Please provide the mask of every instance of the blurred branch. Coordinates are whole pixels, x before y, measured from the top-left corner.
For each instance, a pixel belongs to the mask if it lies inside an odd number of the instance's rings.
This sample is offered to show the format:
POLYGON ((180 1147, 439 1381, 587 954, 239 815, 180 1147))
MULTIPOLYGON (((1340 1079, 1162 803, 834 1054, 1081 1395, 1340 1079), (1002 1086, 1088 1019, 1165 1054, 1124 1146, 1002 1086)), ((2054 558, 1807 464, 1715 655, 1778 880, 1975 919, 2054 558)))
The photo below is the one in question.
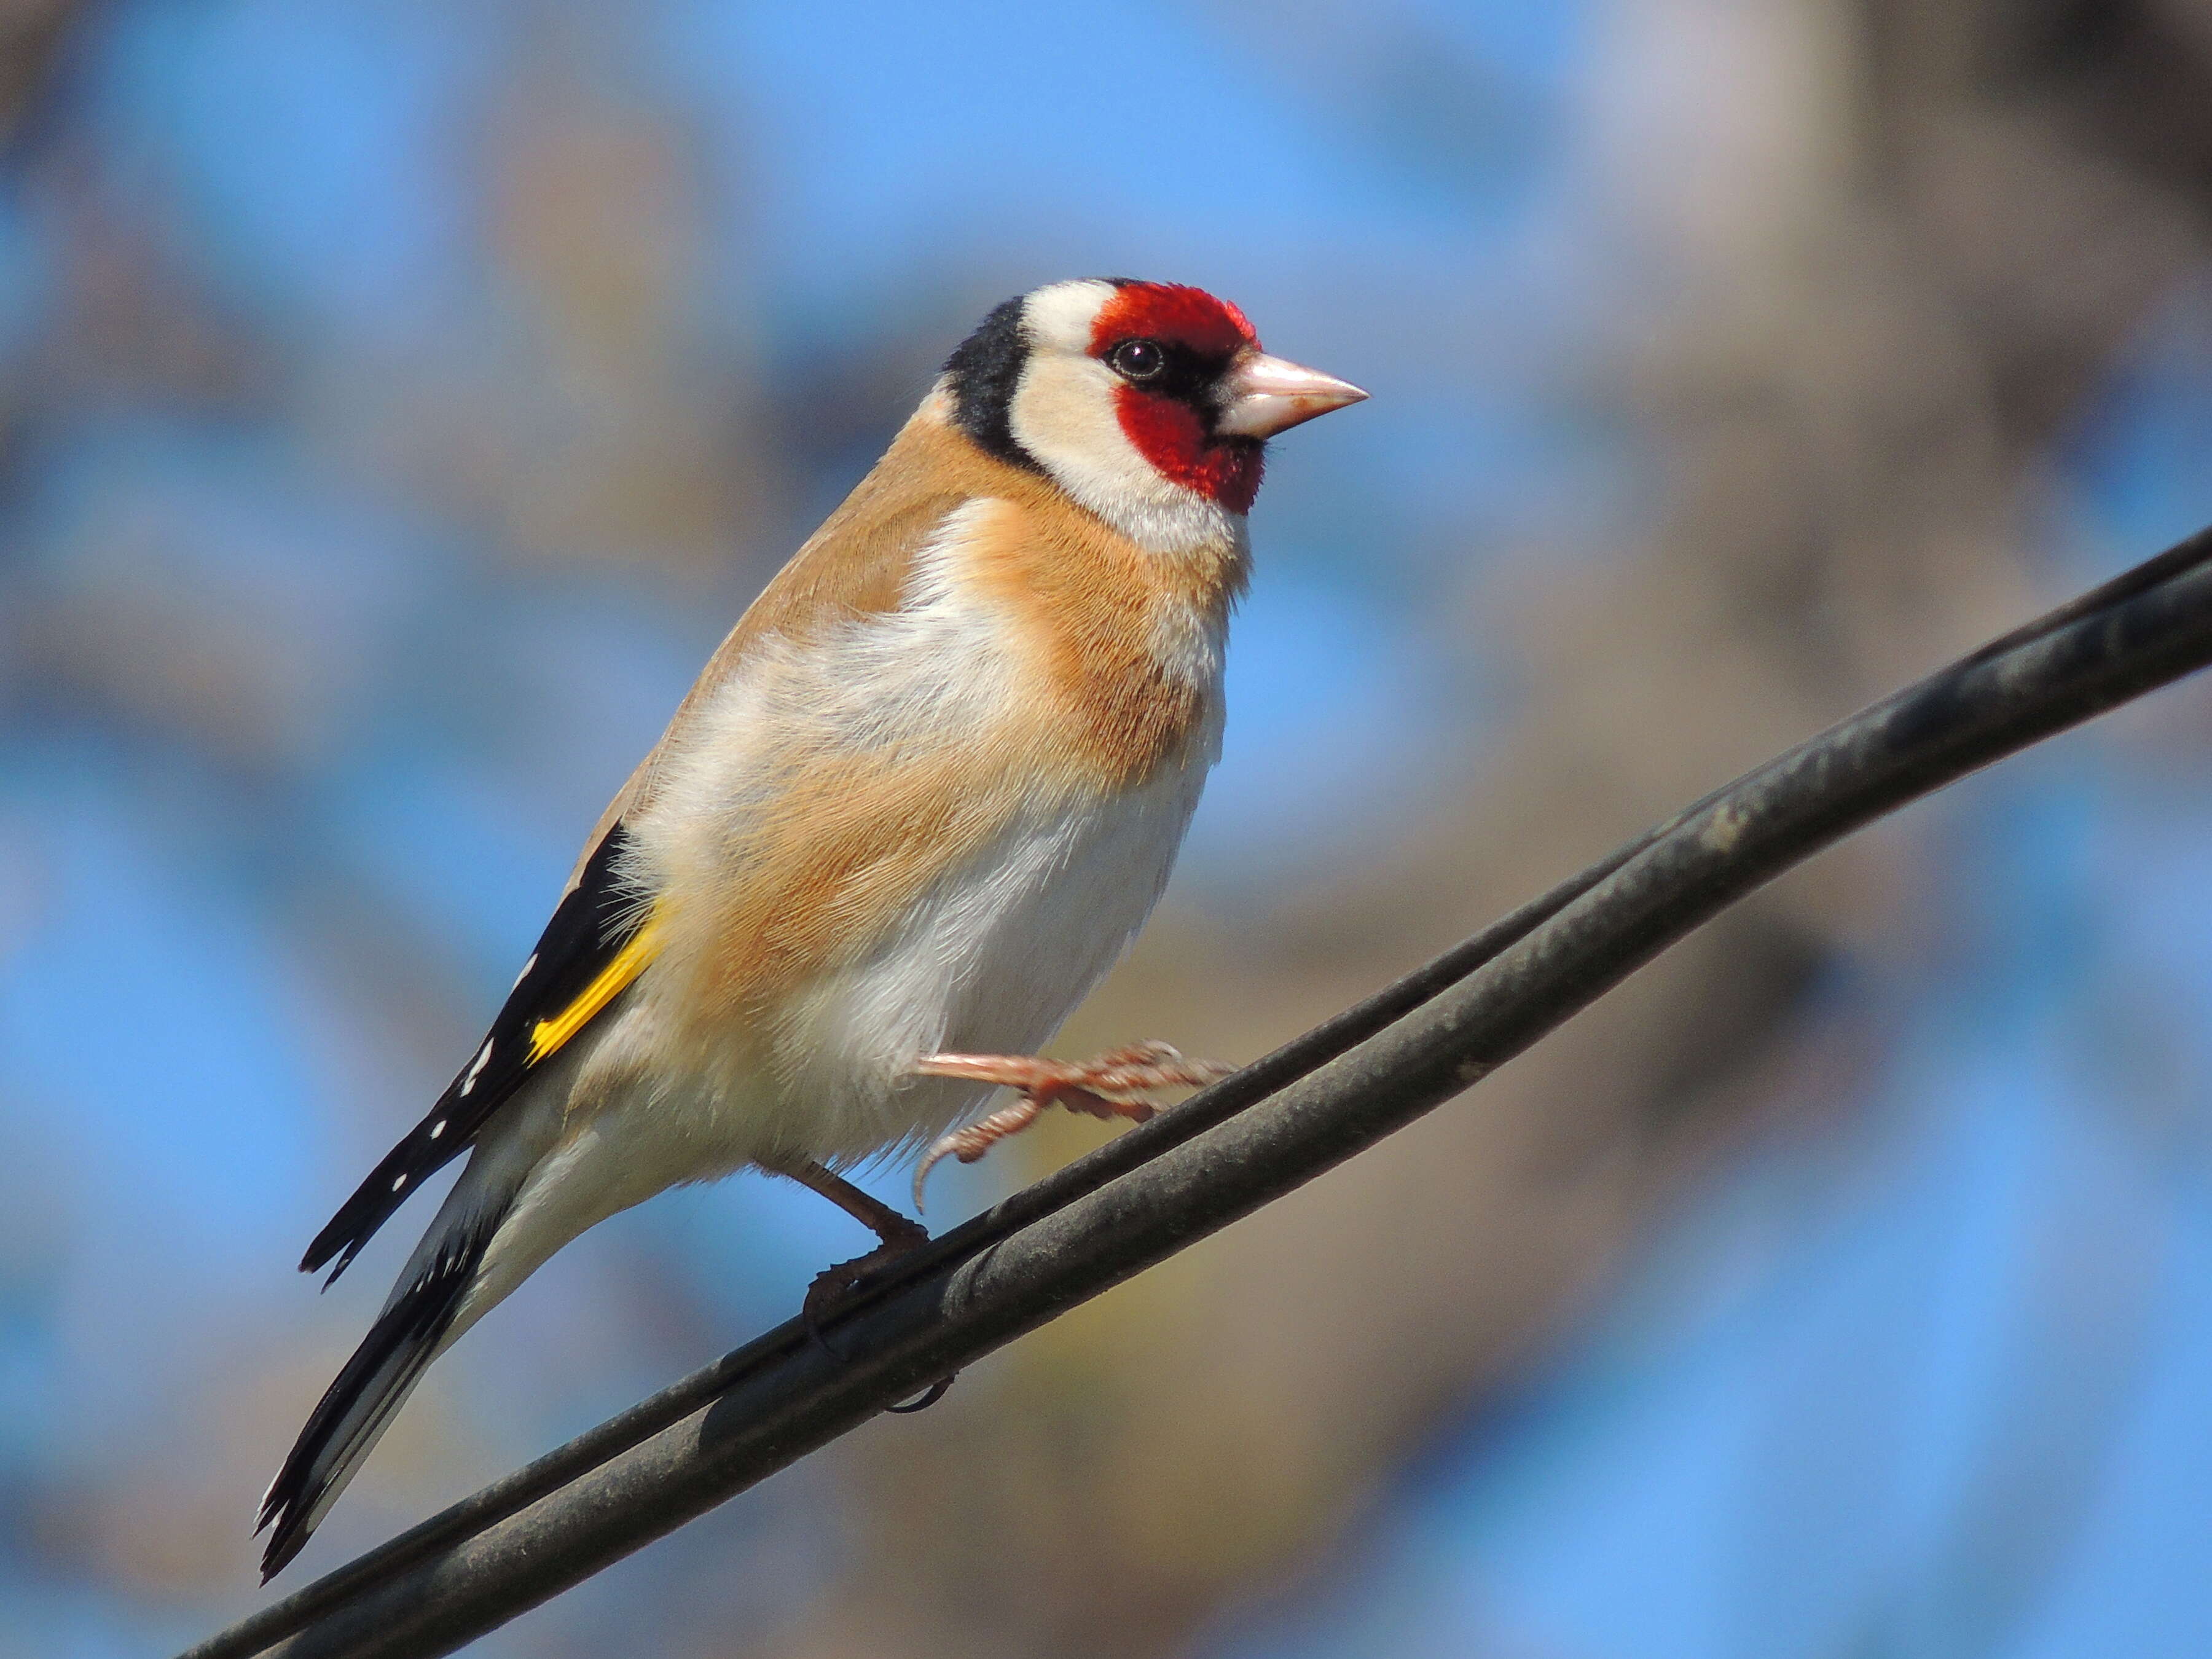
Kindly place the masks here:
POLYGON ((72 22, 90 9, 86 0, 0 0, 0 150, 11 144, 46 92, 72 22))
POLYGON ((371 1553, 191 1650, 186 1659, 418 1656, 449 1652, 835 1439, 911 1394, 1284 1194, 1457 1095, 1731 903, 1871 820, 1999 758, 2212 662, 2212 531, 2209 531, 1884 700, 1730 783, 1451 951, 1224 1082, 951 1231, 841 1311, 830 1328, 842 1364, 789 1323, 371 1553))

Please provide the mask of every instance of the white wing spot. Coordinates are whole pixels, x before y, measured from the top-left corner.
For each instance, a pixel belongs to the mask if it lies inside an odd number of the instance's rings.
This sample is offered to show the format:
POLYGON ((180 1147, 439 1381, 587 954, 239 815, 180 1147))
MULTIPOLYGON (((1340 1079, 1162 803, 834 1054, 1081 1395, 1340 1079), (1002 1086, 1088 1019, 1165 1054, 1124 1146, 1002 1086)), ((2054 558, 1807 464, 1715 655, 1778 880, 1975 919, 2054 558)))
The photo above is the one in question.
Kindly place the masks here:
POLYGON ((510 989, 510 994, 527 978, 537 964, 538 957, 534 952, 525 963, 510 989))
POLYGON ((462 1082, 459 1094, 464 1097, 470 1093, 491 1055, 493 1046, 492 1040, 488 1037, 472 1061, 462 1082))
POLYGON ((430 1128, 428 1135, 429 1139, 434 1140, 441 1136, 447 1126, 447 1120, 439 1120, 430 1128))
POLYGON ((396 1193, 401 1190, 404 1186, 408 1178, 404 1172, 392 1180, 391 1190, 396 1193))

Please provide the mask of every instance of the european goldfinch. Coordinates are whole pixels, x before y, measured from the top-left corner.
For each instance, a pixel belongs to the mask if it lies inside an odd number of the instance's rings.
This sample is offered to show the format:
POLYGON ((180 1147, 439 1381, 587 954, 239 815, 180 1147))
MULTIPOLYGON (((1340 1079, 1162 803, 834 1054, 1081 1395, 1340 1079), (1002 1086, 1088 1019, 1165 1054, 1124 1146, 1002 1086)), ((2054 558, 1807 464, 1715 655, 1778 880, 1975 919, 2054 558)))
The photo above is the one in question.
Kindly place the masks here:
POLYGON ((379 1164, 308 1248, 301 1268, 338 1273, 415 1189, 465 1149, 471 1155, 365 1340, 318 1404, 260 1507, 264 1581, 294 1558, 431 1361, 558 1249, 592 1224, 665 1188, 756 1166, 801 1181, 877 1231, 884 1247, 817 1282, 832 1291, 927 1235, 834 1172, 883 1153, 927 1146, 969 1159, 1054 1100, 1103 1115, 1146 1116, 1146 1092, 1215 1075, 1161 1044, 1137 1045, 1085 1066, 1030 1059, 1122 952, 1161 893, 1220 741, 1224 630, 1249 570, 1246 522, 1271 434, 1366 396, 1346 382, 1264 354, 1241 311, 1194 288, 1120 279, 1051 284, 997 307, 961 345, 881 460, 744 613, 594 830, 562 900, 484 1040, 421 1123, 379 1164), (951 1134, 1000 1085, 1023 1091, 1020 1103, 951 1134))

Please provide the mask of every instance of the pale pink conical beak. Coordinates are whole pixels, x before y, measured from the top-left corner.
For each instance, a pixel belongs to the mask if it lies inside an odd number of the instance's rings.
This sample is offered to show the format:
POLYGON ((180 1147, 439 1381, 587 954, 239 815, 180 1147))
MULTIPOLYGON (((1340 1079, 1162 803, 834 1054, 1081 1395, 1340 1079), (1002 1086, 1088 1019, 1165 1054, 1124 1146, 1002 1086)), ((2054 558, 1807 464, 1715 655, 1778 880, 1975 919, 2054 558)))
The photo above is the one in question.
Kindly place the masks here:
POLYGON ((1255 352, 1234 363, 1220 382, 1223 400, 1215 430, 1221 434, 1265 439, 1317 416, 1368 398, 1368 392, 1340 379, 1286 360, 1255 352))

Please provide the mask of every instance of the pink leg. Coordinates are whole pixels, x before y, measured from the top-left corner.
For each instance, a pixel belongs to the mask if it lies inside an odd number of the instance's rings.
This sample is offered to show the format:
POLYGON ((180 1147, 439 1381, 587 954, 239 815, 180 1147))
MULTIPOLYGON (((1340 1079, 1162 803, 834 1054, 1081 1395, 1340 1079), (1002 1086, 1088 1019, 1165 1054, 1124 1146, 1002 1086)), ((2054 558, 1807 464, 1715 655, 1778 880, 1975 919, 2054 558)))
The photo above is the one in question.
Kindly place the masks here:
POLYGON ((926 1056, 914 1067, 917 1073, 994 1084, 1020 1091, 1019 1100, 939 1139, 922 1159, 915 1176, 915 1203, 920 1211, 926 1177, 935 1164, 949 1154, 963 1164, 977 1161, 998 1141, 1030 1126, 1046 1107, 1056 1104, 1103 1119, 1121 1117, 1142 1123, 1157 1110, 1145 1096, 1163 1089, 1200 1086, 1226 1076, 1236 1068, 1220 1062, 1188 1059, 1167 1042, 1146 1041, 1114 1050, 1088 1061, 1069 1062, 1037 1057, 940 1054, 926 1056))

